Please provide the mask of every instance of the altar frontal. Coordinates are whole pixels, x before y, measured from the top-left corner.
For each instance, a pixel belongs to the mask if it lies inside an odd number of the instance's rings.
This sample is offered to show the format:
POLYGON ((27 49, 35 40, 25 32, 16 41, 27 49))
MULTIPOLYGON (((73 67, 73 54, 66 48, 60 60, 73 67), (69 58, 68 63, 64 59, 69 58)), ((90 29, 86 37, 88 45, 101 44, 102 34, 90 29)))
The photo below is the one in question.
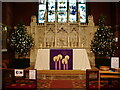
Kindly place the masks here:
POLYGON ((40 70, 82 70, 91 69, 90 63, 88 57, 87 53, 85 49, 38 49, 36 60, 35 65, 35 69, 40 70))

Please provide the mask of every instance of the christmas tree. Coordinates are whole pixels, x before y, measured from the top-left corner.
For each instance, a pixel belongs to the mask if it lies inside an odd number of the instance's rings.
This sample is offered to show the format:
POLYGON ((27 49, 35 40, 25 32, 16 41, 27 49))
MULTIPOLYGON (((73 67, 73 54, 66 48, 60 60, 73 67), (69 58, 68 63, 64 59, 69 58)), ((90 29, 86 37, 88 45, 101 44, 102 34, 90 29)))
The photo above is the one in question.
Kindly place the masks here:
POLYGON ((106 27, 105 24, 105 16, 101 15, 99 19, 99 26, 96 32, 95 33, 94 38, 91 43, 91 47, 92 51, 96 54, 94 55, 101 56, 113 56, 115 52, 116 46, 115 39, 114 38, 114 34, 111 28, 106 27))
POLYGON ((24 24, 18 24, 17 28, 12 32, 10 40, 11 43, 10 44, 14 49, 16 53, 19 57, 28 55, 31 47, 32 47, 33 43, 33 40, 30 34, 28 34, 24 24))

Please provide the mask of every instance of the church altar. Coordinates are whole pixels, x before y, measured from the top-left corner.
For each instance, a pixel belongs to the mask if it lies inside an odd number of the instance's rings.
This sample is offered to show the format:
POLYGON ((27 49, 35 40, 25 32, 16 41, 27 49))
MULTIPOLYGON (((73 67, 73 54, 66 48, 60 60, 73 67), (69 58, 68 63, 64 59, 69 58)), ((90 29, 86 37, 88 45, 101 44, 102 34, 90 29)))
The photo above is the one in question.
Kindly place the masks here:
MULTIPOLYGON (((93 38, 94 34, 97 29, 97 26, 95 26, 93 16, 91 15, 88 16, 88 23, 80 23, 80 21, 74 22, 72 23, 68 21, 64 23, 61 23, 57 22, 57 18, 56 17, 56 21, 51 23, 47 21, 47 13, 45 13, 45 22, 43 23, 37 23, 37 18, 36 16, 32 16, 30 26, 26 26, 28 33, 30 33, 32 35, 34 42, 34 46, 31 48, 30 53, 30 66, 33 67, 38 68, 38 67, 38 63, 36 64, 39 60, 38 59, 41 58, 40 60, 48 60, 48 57, 42 57, 48 54, 47 48, 48 49, 82 49, 78 52, 83 52, 85 51, 88 55, 87 59, 85 60, 88 61, 88 59, 91 67, 95 67, 95 59, 94 54, 95 53, 91 52, 91 41, 93 38), (41 52, 45 54, 45 55, 38 56, 38 53, 41 52), (40 51, 40 49, 44 49, 44 52, 40 51), (46 54, 45 52, 46 50, 46 54)), ((79 56, 76 55, 76 59, 74 60, 72 69, 79 69, 84 66, 77 66, 80 65, 82 64, 76 64, 76 66, 74 66, 77 61, 79 56)), ((48 68, 48 61, 45 68, 43 65, 39 67, 39 69, 49 69, 51 68, 48 68)), ((44 63, 42 62, 46 63, 46 62, 42 61, 40 61, 41 63, 40 62, 39 64, 44 63)), ((68 67, 65 65, 62 65, 65 66, 64 68, 68 67)), ((79 19, 81 17, 78 17, 78 21, 79 19)), ((62 61, 65 63, 66 63, 66 61, 62 61)), ((57 63, 56 66, 58 66, 57 63)), ((82 61, 78 62, 79 63, 82 61)), ((74 56, 73 57, 74 59, 74 56)))
POLYGON ((38 49, 36 60, 35 65, 35 69, 40 70, 82 70, 91 69, 90 63, 88 57, 87 53, 85 49, 38 49), (57 57, 58 55, 58 61, 57 58, 55 62, 55 57, 57 57), (60 54, 61 56, 59 59, 60 54), (68 61, 65 61, 66 60, 68 61))

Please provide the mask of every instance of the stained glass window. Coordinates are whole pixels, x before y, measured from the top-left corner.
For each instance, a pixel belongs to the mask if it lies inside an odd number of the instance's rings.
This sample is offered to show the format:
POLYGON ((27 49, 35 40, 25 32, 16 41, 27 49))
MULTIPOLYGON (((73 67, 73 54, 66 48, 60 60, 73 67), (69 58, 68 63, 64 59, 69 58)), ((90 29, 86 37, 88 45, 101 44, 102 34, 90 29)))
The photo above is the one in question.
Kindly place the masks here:
POLYGON ((60 23, 65 22, 67 22, 67 0, 58 0, 58 4, 57 2, 58 6, 57 8, 58 10, 58 22, 62 22, 60 23))
POLYGON ((48 22, 54 22, 55 20, 55 0, 48 0, 48 22))
POLYGON ((78 10, 80 13, 80 22, 82 23, 86 23, 86 3, 85 2, 87 1, 83 0, 79 0, 78 9, 78 10))
POLYGON ((47 5, 46 2, 46 0, 39 0, 39 10, 38 14, 39 12, 38 18, 38 22, 40 23, 44 23, 44 17, 46 10, 46 5, 49 6, 47 8, 47 12, 48 22, 54 22, 57 16, 57 20, 60 24, 61 23, 67 22, 68 17, 69 19, 69 20, 71 23, 76 22, 78 21, 78 17, 80 17, 80 22, 82 23, 86 23, 86 0, 47 0, 48 4, 47 2, 47 5), (80 12, 80 16, 78 16, 78 12, 80 12), (69 10, 69 14, 68 16, 68 12, 69 10), (67 2, 68 1, 70 2, 67 2))
POLYGON ((76 22, 77 20, 77 13, 76 0, 69 0, 69 8, 70 12, 69 19, 70 22, 76 22))
POLYGON ((40 0, 39 9, 38 14, 39 12, 38 19, 39 24, 40 23, 44 23, 44 16, 46 9, 46 1, 44 0, 40 0))

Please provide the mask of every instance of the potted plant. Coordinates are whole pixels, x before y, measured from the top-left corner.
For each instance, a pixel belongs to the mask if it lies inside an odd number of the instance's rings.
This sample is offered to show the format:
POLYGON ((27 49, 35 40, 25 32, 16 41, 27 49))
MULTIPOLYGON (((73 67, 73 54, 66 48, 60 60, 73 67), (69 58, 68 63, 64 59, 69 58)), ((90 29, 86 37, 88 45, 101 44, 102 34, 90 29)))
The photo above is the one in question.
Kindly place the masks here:
POLYGON ((99 21, 99 26, 97 30, 94 35, 94 38, 91 43, 91 49, 95 55, 96 60, 95 58, 96 67, 99 68, 99 66, 110 66, 111 64, 110 57, 114 56, 114 55, 116 48, 116 43, 114 37, 114 31, 113 33, 112 28, 105 26, 105 16, 101 15, 100 14, 99 21))
POLYGON ((25 68, 30 66, 30 61, 28 57, 27 59, 25 58, 28 54, 29 56, 30 51, 30 47, 31 48, 33 44, 33 40, 31 35, 29 34, 28 33, 26 29, 24 24, 18 24, 15 30, 12 32, 10 40, 10 46, 14 49, 15 53, 16 55, 17 53, 18 58, 16 58, 14 64, 15 66, 13 67, 18 68, 25 68))

